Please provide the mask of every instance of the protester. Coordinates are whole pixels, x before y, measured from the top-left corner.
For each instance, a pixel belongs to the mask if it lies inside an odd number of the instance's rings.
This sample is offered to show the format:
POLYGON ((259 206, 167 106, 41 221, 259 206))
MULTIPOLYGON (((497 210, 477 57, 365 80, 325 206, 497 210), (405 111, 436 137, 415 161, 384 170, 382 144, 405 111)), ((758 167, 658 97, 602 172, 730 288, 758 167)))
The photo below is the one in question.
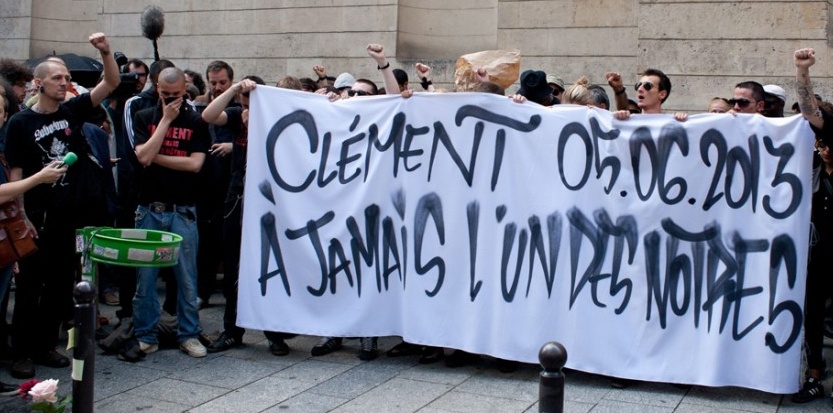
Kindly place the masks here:
POLYGON ((816 144, 817 155, 814 159, 813 173, 812 221, 817 235, 816 243, 811 246, 806 285, 806 293, 804 313, 805 345, 807 368, 805 380, 801 390, 792 396, 792 401, 796 403, 805 403, 817 398, 822 398, 825 394, 822 382, 827 367, 823 355, 825 301, 831 296, 832 283, 828 274, 833 261, 833 217, 830 213, 833 199, 833 154, 830 147, 833 143, 833 112, 821 109, 814 95, 809 69, 815 62, 815 51, 811 49, 799 49, 794 54, 794 64, 796 68, 796 92, 801 113, 809 122, 816 135, 816 144))
POLYGON ((26 98, 26 84, 33 79, 33 74, 30 68, 22 64, 10 59, 0 59, 0 75, 10 83, 13 89, 5 92, 8 93, 13 93, 17 101, 22 104, 26 98))
POLYGON ((589 81, 586 77, 582 77, 561 93, 561 104, 569 104, 590 106, 595 104, 593 93, 588 89, 589 81))
MULTIPOLYGON (((135 114, 142 110, 154 107, 158 104, 159 98, 157 87, 159 73, 166 68, 175 67, 171 61, 162 59, 152 63, 149 68, 150 87, 137 95, 127 100, 124 106, 123 137, 126 141, 120 142, 117 147, 117 155, 120 160, 117 165, 118 183, 118 203, 116 221, 117 227, 133 227, 135 223, 135 212, 138 205, 138 194, 140 189, 143 167, 136 156, 133 123, 135 118, 135 114)), ((135 269, 123 267, 115 269, 119 280, 119 300, 121 308, 117 313, 119 320, 133 317, 133 299, 135 295, 136 281, 136 273, 135 269)), ((176 284, 170 268, 165 268, 160 271, 167 286, 163 308, 170 314, 176 314, 176 284)))
MULTIPOLYGON (((383 77, 387 94, 400 94, 399 85, 387 60, 383 46, 379 44, 368 44, 365 49, 368 54, 377 64, 377 68, 381 73, 383 77)), ((374 96, 379 92, 375 83, 367 79, 358 79, 347 89, 340 94, 333 93, 329 95, 330 99, 347 99, 355 97, 374 96)), ((342 337, 323 337, 311 350, 311 356, 322 356, 342 348, 342 337)), ((361 347, 358 358, 365 361, 372 360, 378 357, 378 337, 363 337, 360 339, 361 347)), ((336 87, 339 87, 339 81, 347 77, 343 74, 336 80, 336 87)))
MULTIPOLYGON (((249 76, 227 90, 206 107, 202 114, 203 121, 227 128, 236 136, 233 149, 231 179, 225 203, 224 212, 223 237, 224 285, 223 289, 226 300, 224 315, 224 329, 220 336, 207 347, 209 353, 225 351, 243 344, 244 329, 236 325, 237 315, 239 267, 242 226, 243 196, 246 168, 246 154, 248 139, 249 93, 259 84, 266 84, 263 80, 255 76, 249 76), (241 106, 231 106, 227 105, 235 97, 241 106)), ((288 336, 281 332, 264 331, 269 343, 269 350, 273 355, 282 356, 289 354, 290 350, 284 339, 288 336)), ((279 81, 277 86, 300 90, 300 81, 296 78, 286 76, 279 81)))
POLYGON ((710 113, 726 113, 732 110, 732 106, 728 99, 723 98, 719 97, 714 97, 709 103, 707 110, 710 113))
POLYGON ((765 107, 764 94, 763 86, 759 83, 754 81, 745 81, 735 85, 733 96, 729 101, 733 108, 732 112, 736 113, 759 114, 763 112, 765 107))
MULTIPOLYGON (((184 73, 178 68, 167 68, 159 74, 157 86, 160 98, 157 107, 145 109, 136 114, 134 125, 137 158, 144 167, 136 214, 136 228, 169 231, 182 236, 179 259, 174 268, 178 294, 177 299, 178 341, 181 350, 193 357, 204 357, 207 351, 198 339, 200 332, 196 284, 197 284, 196 252, 198 248, 196 195, 198 174, 202 167, 210 144, 207 126, 196 112, 184 100, 186 85, 184 73)), ((142 267, 138 269, 136 294, 133 301, 134 312, 133 323, 141 352, 148 354, 158 350, 157 324, 161 315, 156 290, 158 268, 142 267)))
MULTIPOLYGON (((670 95, 672 85, 670 79, 661 71, 657 69, 646 69, 638 83, 634 86, 637 96, 637 104, 642 114, 658 114, 662 113, 662 106, 670 95)), ((630 110, 617 110, 614 114, 615 119, 624 120, 628 119, 633 112, 630 110)), ((688 114, 681 112, 677 112, 673 115, 677 121, 686 121, 688 114)), ((607 76, 610 83, 612 78, 615 78, 615 76, 607 76)), ((619 96, 617 91, 617 109, 619 96)))
POLYGON ((90 35, 90 42, 100 53, 104 66, 104 79, 89 93, 82 94, 65 102, 70 76, 65 65, 52 61, 40 63, 34 70, 33 86, 40 92, 38 102, 30 108, 22 111, 10 119, 6 147, 6 156, 11 168, 11 181, 18 181, 32 176, 71 151, 78 155, 78 160, 57 186, 40 185, 28 192, 24 204, 31 231, 37 231, 39 251, 19 262, 21 275, 18 279, 13 320, 13 345, 16 355, 11 374, 17 378, 29 378, 35 375, 35 363, 51 367, 68 367, 70 360, 56 349, 59 325, 72 318, 72 292, 78 258, 75 252, 75 229, 90 225, 101 225, 102 216, 106 213, 106 201, 101 181, 104 171, 92 161, 81 129, 85 120, 92 116, 94 110, 120 83, 118 68, 113 58, 107 38, 101 33, 90 35), (71 196, 76 192, 85 194, 80 198, 71 196))
POLYGON ((556 103, 553 94, 553 88, 549 86, 546 80, 546 73, 542 71, 526 70, 520 75, 520 88, 517 93, 532 102, 545 106, 551 106, 556 103))
POLYGON ((764 93, 764 100, 765 102, 764 109, 761 113, 767 117, 784 117, 784 108, 786 104, 786 94, 783 88, 779 86, 771 84, 763 85, 764 93))

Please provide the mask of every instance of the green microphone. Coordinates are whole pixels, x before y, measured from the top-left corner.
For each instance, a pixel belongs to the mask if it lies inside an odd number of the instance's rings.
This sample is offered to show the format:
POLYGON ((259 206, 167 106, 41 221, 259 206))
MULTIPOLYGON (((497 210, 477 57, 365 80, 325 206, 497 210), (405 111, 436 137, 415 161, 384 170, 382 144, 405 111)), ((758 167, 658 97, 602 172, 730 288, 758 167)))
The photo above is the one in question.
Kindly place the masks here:
POLYGON ((68 167, 74 164, 78 159, 77 155, 73 152, 68 152, 63 158, 60 166, 62 166, 66 165, 68 167))

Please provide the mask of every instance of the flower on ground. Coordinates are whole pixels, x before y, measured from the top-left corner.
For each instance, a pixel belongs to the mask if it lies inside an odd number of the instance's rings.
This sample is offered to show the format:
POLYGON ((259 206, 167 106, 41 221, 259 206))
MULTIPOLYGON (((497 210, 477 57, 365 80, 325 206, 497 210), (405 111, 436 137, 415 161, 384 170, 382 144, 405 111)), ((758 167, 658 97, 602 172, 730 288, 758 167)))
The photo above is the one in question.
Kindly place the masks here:
POLYGON ((47 413, 64 413, 67 407, 72 401, 72 396, 63 396, 59 398, 57 393, 59 380, 51 379, 40 381, 36 379, 32 379, 21 384, 18 388, 18 393, 24 401, 31 397, 33 402, 31 406, 32 411, 47 413))
POLYGON ((39 380, 35 379, 31 379, 19 385, 18 389, 18 393, 24 400, 28 399, 29 395, 28 393, 35 385, 39 383, 39 380))
POLYGON ((57 394, 58 380, 52 379, 48 379, 34 385, 28 392, 35 403, 45 402, 52 403, 57 402, 57 394))

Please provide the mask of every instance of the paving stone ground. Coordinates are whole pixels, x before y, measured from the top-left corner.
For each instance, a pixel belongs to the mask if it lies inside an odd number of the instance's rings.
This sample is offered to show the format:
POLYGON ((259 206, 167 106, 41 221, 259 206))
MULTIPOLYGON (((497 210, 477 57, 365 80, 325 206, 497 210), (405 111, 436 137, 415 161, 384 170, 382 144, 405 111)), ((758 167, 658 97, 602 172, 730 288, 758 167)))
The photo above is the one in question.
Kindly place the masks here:
MULTIPOLYGON (((175 412, 220 413, 363 412, 473 413, 480 412, 533 413, 537 411, 539 365, 522 365, 515 373, 498 373, 492 359, 484 358, 478 365, 452 369, 441 364, 419 365, 416 357, 389 358, 382 354, 377 360, 362 362, 356 356, 359 350, 359 340, 346 340, 343 350, 321 357, 311 357, 309 351, 318 338, 304 335, 287 341, 292 349, 288 356, 277 357, 268 353, 268 343, 260 331, 247 331, 244 346, 198 359, 191 358, 175 348, 162 349, 138 363, 129 363, 99 353, 95 361, 95 413, 175 412)), ((733 412, 832 412, 828 398, 801 405, 790 403, 789 397, 745 389, 693 387, 686 390, 662 383, 637 383, 625 389, 614 389, 604 377, 569 370, 566 375, 565 412, 576 413, 596 412, 697 413, 733 412)), ((199 311, 204 331, 212 337, 218 336, 222 328, 223 297, 215 293, 210 307, 199 311)), ((38 379, 59 378, 61 394, 71 394, 70 370, 38 367, 38 379)), ((0 412, 28 412, 28 405, 18 398, 0 399, 0 412)), ((398 337, 383 337, 378 344, 383 352, 399 342, 398 337)), ((0 372, 0 381, 18 383, 8 372, 8 360, 0 372)), ((101 306, 102 313, 115 322, 114 307, 101 306)), ((827 379, 825 387, 830 390, 833 379, 827 379)))

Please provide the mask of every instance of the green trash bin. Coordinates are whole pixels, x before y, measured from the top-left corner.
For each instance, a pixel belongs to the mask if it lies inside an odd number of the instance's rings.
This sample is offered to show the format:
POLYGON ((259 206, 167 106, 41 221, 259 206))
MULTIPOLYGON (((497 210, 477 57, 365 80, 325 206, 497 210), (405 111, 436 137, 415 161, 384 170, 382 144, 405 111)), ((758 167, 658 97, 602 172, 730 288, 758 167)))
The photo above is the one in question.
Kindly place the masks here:
POLYGON ((135 267, 166 267, 176 265, 179 257, 179 250, 182 239, 180 235, 168 232, 155 230, 106 228, 87 228, 78 231, 84 235, 80 250, 89 256, 92 261, 115 265, 135 267))

